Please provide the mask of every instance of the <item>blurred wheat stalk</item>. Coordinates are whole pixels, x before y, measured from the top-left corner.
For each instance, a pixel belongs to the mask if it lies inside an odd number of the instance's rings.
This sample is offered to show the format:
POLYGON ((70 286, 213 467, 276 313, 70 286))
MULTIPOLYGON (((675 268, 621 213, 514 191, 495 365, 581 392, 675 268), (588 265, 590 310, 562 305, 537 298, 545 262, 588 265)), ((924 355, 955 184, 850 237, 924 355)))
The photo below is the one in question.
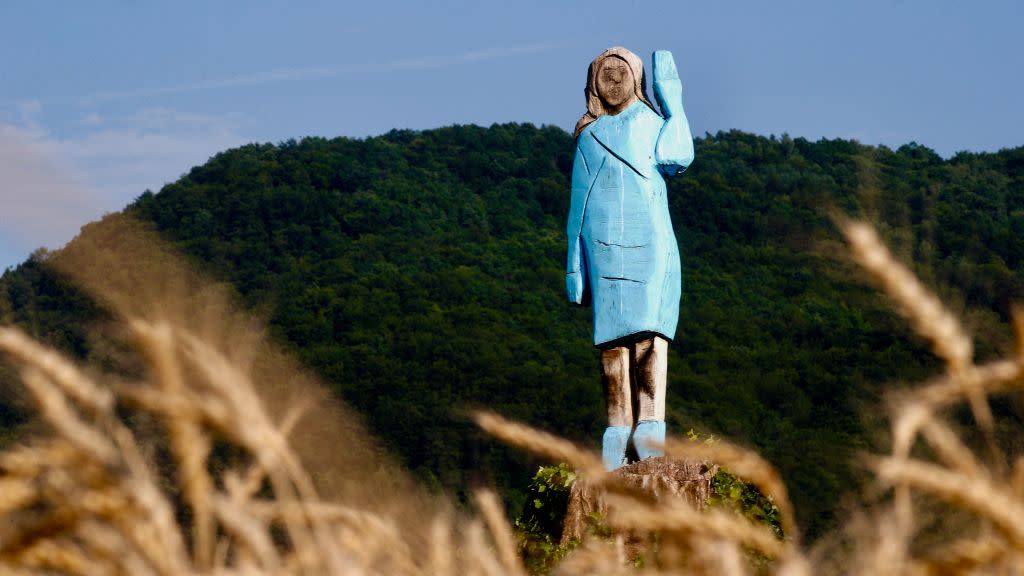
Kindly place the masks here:
MULTIPOLYGON (((480 518, 461 518, 444 505, 390 511, 350 497, 339 502, 323 501, 288 436, 303 414, 300 403, 275 420, 249 375, 232 356, 180 323, 124 313, 122 317, 145 365, 146 381, 98 384, 83 369, 12 328, 0 328, 0 349, 18 370, 50 432, 0 454, 0 576, 18 574, 459 574, 518 575, 526 573, 517 555, 515 538, 496 495, 484 490, 475 495, 480 518), (157 418, 175 476, 169 483, 153 464, 140 431, 127 424, 126 414, 157 418), (211 455, 226 444, 234 454, 232 466, 211 466, 211 455), (426 531, 419 531, 404 519, 427 514, 426 531)), ((679 502, 659 501, 620 485, 604 472, 598 456, 567 441, 486 412, 476 414, 478 425, 504 441, 571 464, 590 482, 607 489, 613 530, 659 534, 638 568, 625 557, 620 539, 591 539, 556 566, 556 574, 752 574, 750 550, 772 560, 759 571, 788 576, 819 574, 1024 574, 1024 459, 1009 465, 997 447, 988 396, 1018 390, 1024 353, 1024 319, 1016 313, 1017 357, 978 366, 973 361, 972 343, 956 318, 904 266, 894 261, 871 227, 857 222, 842 225, 855 258, 880 284, 947 365, 943 377, 892 397, 892 453, 871 460, 872 470, 892 496, 851 520, 850 542, 838 559, 802 548, 785 486, 776 470, 756 454, 725 442, 711 445, 669 440, 665 451, 675 457, 711 459, 761 488, 779 507, 786 539, 780 541, 766 528, 719 509, 699 513, 679 502), (922 549, 916 542, 915 508, 922 497, 936 499, 973 516, 973 530, 922 549), (944 414, 959 403, 969 406, 988 445, 978 457, 956 433, 944 414), (935 458, 920 457, 922 443, 935 458)), ((337 450, 359 439, 337 439, 337 450)))

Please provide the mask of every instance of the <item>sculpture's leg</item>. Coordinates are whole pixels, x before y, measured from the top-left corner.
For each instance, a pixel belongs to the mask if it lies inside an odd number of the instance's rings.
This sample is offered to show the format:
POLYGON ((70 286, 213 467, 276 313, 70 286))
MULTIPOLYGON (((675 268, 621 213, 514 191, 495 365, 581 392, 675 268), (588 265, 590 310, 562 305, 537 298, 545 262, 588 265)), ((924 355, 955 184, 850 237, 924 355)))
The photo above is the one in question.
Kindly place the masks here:
POLYGON ((656 336, 637 343, 635 349, 638 376, 637 389, 639 409, 638 421, 634 435, 634 445, 640 460, 664 454, 662 447, 665 439, 665 406, 667 383, 667 358, 668 342, 663 338, 656 336))
POLYGON ((630 377, 630 350, 626 347, 617 347, 601 351, 601 369, 606 398, 606 403, 609 425, 604 434, 602 444, 602 458, 606 469, 610 471, 626 464, 626 451, 633 423, 630 377))

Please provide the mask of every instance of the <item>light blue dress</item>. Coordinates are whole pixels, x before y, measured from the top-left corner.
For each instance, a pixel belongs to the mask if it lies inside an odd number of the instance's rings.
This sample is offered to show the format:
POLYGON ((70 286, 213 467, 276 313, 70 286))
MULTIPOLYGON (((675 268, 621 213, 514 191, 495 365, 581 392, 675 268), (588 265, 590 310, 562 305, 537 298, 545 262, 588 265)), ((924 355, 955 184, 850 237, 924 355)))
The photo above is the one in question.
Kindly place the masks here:
POLYGON ((677 328, 681 289, 681 262, 668 208, 664 175, 676 174, 689 166, 693 156, 692 136, 682 108, 681 87, 669 54, 670 72, 655 53, 655 92, 668 117, 664 119, 639 99, 617 115, 603 115, 582 129, 577 138, 573 168, 570 210, 567 224, 568 250, 566 284, 569 301, 583 303, 587 291, 592 302, 594 345, 599 346, 640 333, 656 333, 671 341, 677 328))

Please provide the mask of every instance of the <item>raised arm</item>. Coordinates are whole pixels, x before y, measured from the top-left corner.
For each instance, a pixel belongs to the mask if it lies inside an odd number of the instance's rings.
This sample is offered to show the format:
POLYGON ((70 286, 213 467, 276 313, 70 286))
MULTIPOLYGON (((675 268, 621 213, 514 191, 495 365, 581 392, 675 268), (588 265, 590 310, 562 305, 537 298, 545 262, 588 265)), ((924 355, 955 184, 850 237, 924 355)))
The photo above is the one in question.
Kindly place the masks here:
POLYGON ((673 175, 687 169, 694 157, 694 150, 691 132, 683 107, 682 94, 682 86, 672 54, 668 51, 660 50, 653 54, 654 91, 660 107, 666 118, 659 135, 655 151, 655 159, 661 169, 668 175, 673 175))

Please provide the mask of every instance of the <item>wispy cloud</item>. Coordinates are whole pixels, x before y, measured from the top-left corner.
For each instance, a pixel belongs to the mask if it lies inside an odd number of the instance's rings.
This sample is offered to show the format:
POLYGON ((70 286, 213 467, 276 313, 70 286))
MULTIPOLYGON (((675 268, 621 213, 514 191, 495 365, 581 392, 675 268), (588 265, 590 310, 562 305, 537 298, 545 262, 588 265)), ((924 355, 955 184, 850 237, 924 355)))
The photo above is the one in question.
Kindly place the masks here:
POLYGON ((278 69, 203 81, 156 87, 117 91, 105 91, 90 93, 80 100, 81 104, 88 105, 117 100, 126 100, 156 96, 188 93, 211 90, 301 80, 310 80, 335 76, 341 72, 337 69, 319 68, 292 68, 290 69, 278 69))
POLYGON ((554 44, 532 44, 515 46, 490 48, 470 51, 458 54, 443 56, 427 56, 409 59, 399 59, 377 64, 374 68, 388 70, 427 69, 445 68, 456 65, 477 63, 486 61, 510 58, 515 56, 544 53, 554 50, 560 46, 554 44))
POLYGON ((98 193, 75 176, 49 154, 37 131, 0 123, 0 241, 0 270, 26 258, 29 251, 44 245, 52 247, 68 241, 85 221, 83 214, 96 215, 95 205, 101 204, 98 193))
POLYGON ((363 72, 442 68, 475 63, 524 55, 548 52, 559 47, 555 44, 529 44, 523 45, 479 49, 456 54, 420 57, 408 59, 397 59, 375 62, 370 61, 342 67, 307 67, 283 68, 221 78, 156 87, 122 90, 94 92, 80 99, 79 104, 89 106, 109 101, 137 99, 165 95, 171 95, 286 82, 315 80, 335 77, 356 72, 363 72))
POLYGON ((146 108, 127 115, 106 118, 86 115, 86 120, 94 123, 89 131, 78 137, 61 139, 48 136, 41 140, 46 149, 116 201, 119 208, 146 189, 158 190, 164 184, 174 180, 194 165, 201 164, 216 152, 245 143, 246 139, 238 133, 240 118, 235 114, 209 115, 189 113, 163 108, 146 108))
POLYGON ((219 151, 247 142, 238 132, 240 119, 234 115, 216 116, 188 113, 165 108, 147 108, 122 116, 105 117, 92 113, 82 118, 79 125, 85 127, 84 133, 71 137, 58 137, 42 126, 36 117, 42 107, 35 106, 19 120, 0 118, 0 244, 0 269, 25 258, 30 250, 40 246, 57 248, 72 238, 82 225, 108 212, 119 210, 146 189, 156 190, 219 151))

